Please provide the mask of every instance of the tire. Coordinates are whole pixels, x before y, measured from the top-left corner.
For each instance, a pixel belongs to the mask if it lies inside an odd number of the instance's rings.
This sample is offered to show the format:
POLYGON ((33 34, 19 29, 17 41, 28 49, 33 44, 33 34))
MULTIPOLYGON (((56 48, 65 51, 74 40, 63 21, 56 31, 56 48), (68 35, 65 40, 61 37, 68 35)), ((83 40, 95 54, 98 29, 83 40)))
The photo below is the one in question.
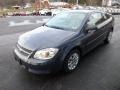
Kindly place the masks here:
POLYGON ((104 41, 105 44, 107 44, 111 42, 113 31, 110 31, 107 36, 105 40, 104 41))
POLYGON ((74 50, 72 50, 66 57, 64 61, 63 67, 63 71, 66 73, 71 72, 75 70, 76 70, 77 66, 78 67, 80 60, 80 51, 76 49, 74 50))

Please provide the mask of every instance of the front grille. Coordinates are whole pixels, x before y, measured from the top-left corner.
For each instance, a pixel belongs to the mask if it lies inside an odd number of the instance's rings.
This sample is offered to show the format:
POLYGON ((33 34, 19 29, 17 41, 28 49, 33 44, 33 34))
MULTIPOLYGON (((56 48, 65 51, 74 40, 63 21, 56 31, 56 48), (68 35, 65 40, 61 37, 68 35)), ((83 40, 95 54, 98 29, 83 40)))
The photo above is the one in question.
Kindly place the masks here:
POLYGON ((32 52, 32 51, 27 49, 23 47, 18 44, 17 45, 17 49, 19 53, 25 56, 29 56, 32 52))

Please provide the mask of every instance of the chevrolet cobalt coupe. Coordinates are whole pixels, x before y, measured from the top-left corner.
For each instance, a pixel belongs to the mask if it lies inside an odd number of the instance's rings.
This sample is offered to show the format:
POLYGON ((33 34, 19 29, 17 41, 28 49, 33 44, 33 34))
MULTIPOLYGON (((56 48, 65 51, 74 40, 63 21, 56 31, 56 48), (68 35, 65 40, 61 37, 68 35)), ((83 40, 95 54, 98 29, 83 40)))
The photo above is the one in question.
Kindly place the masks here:
POLYGON ((57 15, 47 22, 47 23, 36 29, 28 32, 20 36, 15 49, 14 48, 14 52, 15 60, 19 62, 20 65, 26 68, 29 72, 36 73, 47 73, 56 72, 60 70, 62 70, 66 72, 71 72, 75 70, 78 67, 81 60, 81 56, 85 55, 87 53, 103 42, 108 44, 111 40, 114 26, 114 18, 109 14, 100 11, 92 10, 70 10, 72 11, 64 12, 62 13, 57 15))

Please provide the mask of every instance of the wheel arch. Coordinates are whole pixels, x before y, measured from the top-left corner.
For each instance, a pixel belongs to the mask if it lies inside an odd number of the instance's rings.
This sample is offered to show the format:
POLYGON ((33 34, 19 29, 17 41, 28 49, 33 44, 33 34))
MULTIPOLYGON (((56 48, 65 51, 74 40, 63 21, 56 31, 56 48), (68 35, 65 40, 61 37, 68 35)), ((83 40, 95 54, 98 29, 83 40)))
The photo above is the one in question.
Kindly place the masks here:
POLYGON ((62 59, 63 62, 67 56, 71 51, 76 49, 79 50, 80 54, 81 57, 83 55, 82 50, 82 48, 81 47, 77 45, 78 46, 70 47, 72 48, 67 48, 64 53, 64 55, 62 59))

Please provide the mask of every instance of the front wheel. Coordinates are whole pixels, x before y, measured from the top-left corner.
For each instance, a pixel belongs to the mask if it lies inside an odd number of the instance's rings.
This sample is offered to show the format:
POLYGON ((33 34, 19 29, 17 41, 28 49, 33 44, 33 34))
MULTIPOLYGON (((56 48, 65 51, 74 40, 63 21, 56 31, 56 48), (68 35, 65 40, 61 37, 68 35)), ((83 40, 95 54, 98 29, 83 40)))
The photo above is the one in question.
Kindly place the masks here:
POLYGON ((64 72, 71 72, 75 70, 78 66, 80 61, 80 51, 78 50, 72 50, 67 56, 65 59, 63 69, 64 72))
POLYGON ((112 39, 113 31, 110 31, 107 36, 105 40, 104 41, 105 45, 106 44, 110 43, 111 39, 112 39))

